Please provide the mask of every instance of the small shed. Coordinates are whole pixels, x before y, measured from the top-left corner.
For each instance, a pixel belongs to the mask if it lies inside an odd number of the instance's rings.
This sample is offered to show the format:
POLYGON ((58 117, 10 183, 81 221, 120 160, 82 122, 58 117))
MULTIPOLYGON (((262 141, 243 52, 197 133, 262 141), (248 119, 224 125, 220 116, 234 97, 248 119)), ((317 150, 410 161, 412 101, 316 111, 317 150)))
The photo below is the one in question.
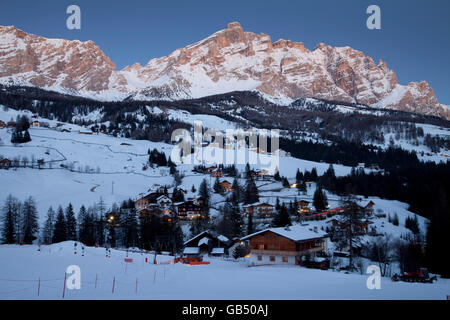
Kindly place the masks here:
POLYGON ((198 247, 185 247, 183 253, 184 256, 187 257, 196 257, 200 256, 200 248, 198 247))
POLYGON ((214 256, 224 256, 225 254, 225 249, 223 248, 213 248, 211 251, 211 255, 214 256))

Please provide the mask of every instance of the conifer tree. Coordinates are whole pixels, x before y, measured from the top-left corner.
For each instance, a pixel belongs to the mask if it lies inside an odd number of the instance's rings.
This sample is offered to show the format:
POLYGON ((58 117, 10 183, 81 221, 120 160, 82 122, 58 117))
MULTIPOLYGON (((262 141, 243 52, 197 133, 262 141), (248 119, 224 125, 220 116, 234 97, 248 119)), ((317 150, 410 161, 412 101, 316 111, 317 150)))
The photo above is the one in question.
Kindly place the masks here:
POLYGON ((239 204, 241 201, 241 186, 240 186, 237 178, 235 178, 233 182, 232 187, 233 190, 231 196, 231 201, 235 206, 239 204))
POLYGON ((38 219, 36 205, 34 200, 31 196, 24 201, 22 208, 22 215, 23 221, 22 220, 23 235, 23 241, 27 244, 31 244, 34 239, 36 239, 36 234, 39 230, 38 219))
POLYGON ((313 199, 313 204, 317 212, 325 210, 328 204, 328 202, 326 196, 321 187, 322 186, 318 186, 314 194, 313 199))
POLYGON ((94 219, 92 215, 86 209, 84 205, 82 205, 80 209, 78 214, 79 230, 79 241, 86 245, 91 246, 95 245, 95 232, 94 219))
POLYGON ((67 230, 64 212, 61 206, 59 206, 57 213, 56 221, 55 223, 53 237, 52 241, 53 243, 57 243, 68 240, 67 239, 67 230))
POLYGON ((216 193, 220 193, 221 189, 220 191, 220 182, 218 177, 216 177, 215 182, 213 186, 213 188, 215 192, 216 193))
POLYGON ((244 200, 244 204, 249 204, 254 203, 259 201, 259 193, 254 180, 250 177, 247 181, 245 187, 243 199, 244 200))
POLYGON ((283 177, 282 180, 282 184, 284 188, 289 188, 290 186, 290 184, 287 178, 285 177, 283 177))
POLYGON ((77 239, 77 233, 76 226, 77 224, 72 204, 70 202, 68 206, 66 209, 66 222, 67 240, 72 240, 76 241, 77 239))
POLYGON ((248 216, 247 231, 247 235, 254 233, 253 216, 254 215, 249 214, 248 216))
POLYGON ((15 243, 19 241, 17 232, 19 228, 17 225, 19 221, 20 215, 20 204, 18 200, 11 195, 9 195, 6 200, 2 208, 2 223, 3 221, 2 230, 2 238, 3 242, 7 244, 11 244, 15 243))
POLYGON ((203 211, 203 216, 209 218, 210 195, 209 185, 206 179, 203 179, 203 180, 200 185, 199 190, 199 195, 202 199, 203 197, 203 203, 202 207, 203 211))
POLYGON ((399 219, 397 213, 395 213, 393 218, 392 220, 392 224, 396 226, 400 225, 399 224, 399 219))
POLYGON ((44 244, 48 244, 52 243, 54 229, 55 219, 55 213, 52 207, 50 207, 47 212, 47 215, 46 220, 43 227, 42 234, 42 241, 44 244))
POLYGON ((283 203, 280 208, 280 210, 274 217, 272 221, 272 225, 275 227, 284 227, 292 225, 291 222, 290 218, 289 213, 284 203, 283 203))

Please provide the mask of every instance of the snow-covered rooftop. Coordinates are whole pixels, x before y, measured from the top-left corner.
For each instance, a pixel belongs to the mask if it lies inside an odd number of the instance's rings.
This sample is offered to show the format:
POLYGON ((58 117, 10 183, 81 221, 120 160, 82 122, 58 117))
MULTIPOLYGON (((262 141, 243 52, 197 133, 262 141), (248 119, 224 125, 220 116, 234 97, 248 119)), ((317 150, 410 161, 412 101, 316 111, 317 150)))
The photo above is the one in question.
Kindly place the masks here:
POLYGON ((224 248, 213 248, 211 252, 211 254, 224 254, 224 248))
POLYGON ((241 239, 246 240, 256 235, 269 231, 292 240, 295 241, 301 241, 311 239, 319 238, 327 236, 327 233, 321 230, 314 231, 314 229, 307 226, 295 225, 287 228, 283 227, 277 228, 271 228, 260 231, 247 236, 241 239))
POLYGON ((199 246, 204 245, 202 244, 206 244, 207 245, 209 241, 209 238, 207 237, 203 237, 203 238, 199 240, 198 245, 199 246))
POLYGON ((198 247, 186 247, 183 252, 185 254, 199 254, 200 250, 198 247))

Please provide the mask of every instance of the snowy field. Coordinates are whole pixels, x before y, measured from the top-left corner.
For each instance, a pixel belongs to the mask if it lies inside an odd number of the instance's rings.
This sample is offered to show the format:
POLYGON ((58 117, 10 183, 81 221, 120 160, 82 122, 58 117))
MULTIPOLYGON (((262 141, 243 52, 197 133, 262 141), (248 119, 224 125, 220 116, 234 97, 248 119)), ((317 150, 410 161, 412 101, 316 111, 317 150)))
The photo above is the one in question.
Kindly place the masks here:
POLYGON ((269 266, 249 267, 247 260, 235 261, 227 261, 220 258, 205 258, 205 261, 211 261, 211 265, 192 266, 177 264, 162 264, 170 261, 173 257, 160 255, 156 257, 158 264, 145 263, 145 258, 152 262, 153 254, 129 253, 132 263, 125 263, 126 252, 113 250, 110 258, 105 258, 105 248, 87 248, 83 257, 78 250, 75 256, 73 241, 42 247, 33 246, 0 245, 0 299, 63 299, 64 274, 68 265, 78 265, 81 270, 81 290, 66 290, 64 299, 132 299, 217 300, 221 299, 256 300, 337 299, 446 299, 446 295, 450 294, 450 279, 440 279, 432 284, 393 282, 388 278, 381 278, 381 290, 369 290, 365 284, 369 275, 351 274, 302 268, 297 266, 269 266))
MULTIPOLYGON (((58 121, 36 118, 40 121, 49 123, 50 128, 31 127, 29 130, 32 142, 15 146, 11 142, 11 129, 0 129, 0 156, 12 160, 17 157, 26 158, 29 166, 32 159, 44 159, 44 164, 41 170, 37 168, 25 168, 0 170, 0 181, 4 182, 0 190, 0 205, 10 193, 22 201, 31 195, 35 198, 41 222, 50 206, 57 207, 58 205, 67 206, 69 202, 73 204, 76 212, 82 204, 89 206, 96 203, 102 198, 108 206, 131 198, 135 199, 147 193, 158 186, 170 185, 174 184, 173 177, 169 175, 168 168, 142 169, 148 160, 147 150, 156 148, 165 153, 167 157, 172 153, 173 145, 148 141, 119 138, 102 134, 85 135, 78 132, 89 132, 87 128, 71 124, 62 124, 58 130, 66 129, 72 132, 62 132, 51 128, 57 125, 58 121)), ((297 168, 302 171, 316 168, 319 175, 328 169, 329 164, 315 162, 288 157, 279 157, 279 174, 294 179, 297 168)), ((193 185, 198 187, 203 179, 207 178, 211 185, 215 182, 209 175, 193 174, 193 164, 180 164, 177 169, 185 176, 181 187, 190 191, 193 185)), ((31 113, 26 111, 20 112, 13 109, 5 110, 0 107, 0 119, 6 122, 16 118, 17 114, 25 114, 31 118, 31 113)), ((336 176, 350 174, 350 167, 335 165, 336 176)), ((218 119, 211 118, 209 125, 223 125, 218 119)), ((211 160, 210 153, 204 152, 205 163, 211 160)), ((245 164, 237 164, 238 171, 244 172, 245 164)), ((276 186, 266 186, 266 189, 280 189, 282 185, 276 186)), ((213 199, 213 204, 221 202, 224 198, 213 199)), ((257 170, 260 165, 252 165, 257 170)), ((225 150, 230 153, 234 154, 232 150, 225 150)), ((225 178, 231 182, 231 178, 225 178)))

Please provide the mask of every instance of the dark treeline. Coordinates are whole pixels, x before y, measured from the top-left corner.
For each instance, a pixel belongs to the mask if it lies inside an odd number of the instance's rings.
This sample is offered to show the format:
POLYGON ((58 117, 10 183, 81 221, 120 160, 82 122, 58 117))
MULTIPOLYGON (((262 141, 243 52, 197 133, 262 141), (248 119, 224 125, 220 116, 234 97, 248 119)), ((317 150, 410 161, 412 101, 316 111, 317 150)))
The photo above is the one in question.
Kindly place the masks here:
MULTIPOLYGON (((430 219, 426 237, 425 255, 428 267, 434 272, 450 278, 450 264, 446 256, 448 240, 448 230, 450 230, 450 166, 446 164, 424 163, 417 161, 398 167, 391 165, 391 169, 385 173, 371 173, 367 174, 361 169, 352 169, 351 175, 338 177, 329 169, 324 175, 319 178, 318 182, 330 191, 340 195, 351 193, 366 196, 377 196, 387 199, 403 201, 410 205, 409 210, 430 219)), ((407 221, 408 228, 414 229, 414 223, 407 221)))
POLYGON ((288 152, 294 157, 317 162, 337 163, 352 167, 356 166, 360 163, 371 164, 376 164, 381 168, 388 170, 395 168, 402 167, 408 168, 419 164, 420 162, 415 152, 405 150, 391 147, 385 150, 377 147, 364 145, 359 143, 350 142, 340 139, 333 143, 329 144, 307 141, 295 141, 288 139, 280 138, 280 148, 288 152))
POLYGON ((10 195, 2 207, 2 227, 1 231, 2 243, 12 244, 17 243, 32 244, 35 240, 42 244, 48 244, 71 240, 79 241, 88 246, 106 246, 128 248, 139 248, 148 250, 165 251, 176 253, 182 249, 183 241, 183 233, 176 221, 166 219, 161 216, 154 215, 138 217, 133 200, 123 201, 120 205, 114 204, 108 209, 102 199, 97 204, 86 208, 83 204, 76 215, 71 203, 64 209, 61 205, 55 210, 50 206, 43 224, 39 229, 38 216, 34 199, 30 197, 23 202, 10 195))
POLYGON ((87 126, 92 126, 93 130, 113 135, 142 140, 161 141, 169 142, 173 131, 180 128, 190 129, 191 125, 174 120, 171 120, 162 115, 155 115, 150 113, 145 106, 150 103, 144 102, 130 101, 114 102, 102 102, 84 98, 64 95, 35 88, 11 87, 7 88, 0 86, 0 104, 20 110, 28 110, 44 118, 87 126), (108 126, 96 123, 96 121, 81 119, 85 116, 92 112, 98 112, 99 110, 102 114, 99 123, 109 122, 108 126))

